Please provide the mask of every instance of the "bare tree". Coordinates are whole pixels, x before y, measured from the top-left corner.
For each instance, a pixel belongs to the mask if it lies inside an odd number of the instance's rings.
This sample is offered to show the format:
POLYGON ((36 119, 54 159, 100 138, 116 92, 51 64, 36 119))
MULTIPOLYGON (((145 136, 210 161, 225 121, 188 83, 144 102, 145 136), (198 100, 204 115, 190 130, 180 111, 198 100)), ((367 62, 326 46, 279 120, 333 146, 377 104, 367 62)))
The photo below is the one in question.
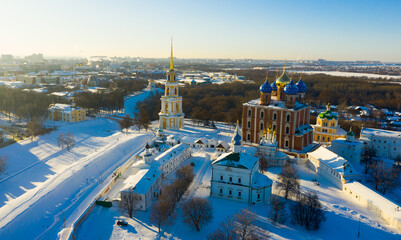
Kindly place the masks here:
POLYGON ((133 214, 137 204, 139 201, 141 196, 131 191, 123 191, 125 192, 121 192, 121 200, 119 204, 119 207, 121 211, 127 213, 130 218, 132 218, 133 214))
POLYGON ((383 195, 388 191, 386 190, 391 190, 399 185, 399 172, 397 168, 391 167, 386 166, 384 162, 380 161, 376 161, 372 163, 371 164, 369 174, 374 183, 376 191, 380 191, 383 195))
POLYGON ((73 135, 71 133, 67 132, 67 134, 65 138, 65 144, 67 148, 68 151, 70 151, 70 150, 75 143, 75 139, 73 135))
POLYGON ((299 175, 298 175, 296 170, 291 164, 287 162, 283 167, 281 173, 279 173, 278 178, 278 188, 279 188, 284 191, 284 195, 285 199, 288 199, 289 192, 290 193, 298 194, 299 192, 300 184, 299 175))
POLYGON ((194 175, 193 167, 189 164, 184 166, 183 166, 178 169, 175 174, 177 179, 183 180, 188 183, 191 183, 194 178, 195 174, 194 175))
POLYGON ((235 225, 233 219, 234 218, 229 218, 225 221, 220 223, 219 228, 214 232, 210 234, 207 238, 209 240, 236 240, 237 238, 237 236, 235 232, 235 225))
POLYGON ((286 214, 285 209, 285 205, 283 201, 281 201, 280 197, 276 195, 271 195, 270 200, 270 205, 272 210, 271 215, 272 220, 273 218, 273 222, 283 222, 285 219, 286 214))
POLYGON ((64 149, 65 143, 65 135, 62 133, 60 133, 57 139, 58 146, 62 148, 63 149, 64 149))
POLYGON ((205 225, 211 221, 213 217, 212 211, 212 207, 211 203, 209 203, 208 199, 198 198, 200 197, 195 197, 184 203, 182 208, 183 214, 183 222, 192 225, 196 228, 197 231, 200 231, 200 228, 204 225, 205 225))
POLYGON ((1 174, 6 170, 7 166, 7 157, 5 154, 4 156, 0 156, 0 174, 1 174))
POLYGON ((40 135, 40 133, 42 128, 42 124, 35 120, 33 120, 27 124, 27 134, 30 138, 32 142, 36 136, 40 135))
POLYGON ((159 233, 162 226, 163 226, 175 218, 175 215, 173 211, 173 207, 172 203, 168 200, 164 199, 158 199, 152 206, 150 214, 150 221, 158 226, 158 231, 159 233))
POLYGON ((366 147, 366 149, 364 151, 363 156, 361 160, 361 161, 364 165, 364 168, 365 174, 368 174, 369 170, 372 165, 374 157, 376 157, 376 151, 373 146, 369 146, 371 147, 366 147))
MULTIPOLYGON (((258 235, 256 233, 255 225, 256 219, 255 214, 250 211, 245 209, 241 209, 241 211, 235 215, 234 216, 234 220, 236 223, 235 228, 235 232, 237 235, 238 239, 245 240, 250 240, 250 239, 254 240, 259 239, 258 235)), ((264 239, 268 239, 268 236, 265 236, 264 239)))
POLYGON ((128 130, 131 126, 135 125, 134 124, 132 120, 129 116, 127 113, 119 123, 121 130, 122 132, 124 129, 128 130))
POLYGON ((262 155, 259 159, 259 169, 261 173, 264 173, 264 171, 267 171, 269 166, 268 167, 268 162, 264 154, 262 154, 262 155))
POLYGON ((308 230, 315 230, 319 229, 321 222, 325 220, 325 215, 317 194, 310 191, 305 194, 300 195, 298 201, 291 206, 291 213, 293 222, 305 227, 308 230))

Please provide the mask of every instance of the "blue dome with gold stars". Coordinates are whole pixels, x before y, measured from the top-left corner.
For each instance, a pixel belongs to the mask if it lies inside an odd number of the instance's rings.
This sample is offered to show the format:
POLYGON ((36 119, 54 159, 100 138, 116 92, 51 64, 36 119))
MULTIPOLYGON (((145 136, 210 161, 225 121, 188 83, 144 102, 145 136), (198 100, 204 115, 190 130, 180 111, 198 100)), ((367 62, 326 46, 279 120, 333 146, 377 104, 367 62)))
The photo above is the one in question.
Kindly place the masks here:
POLYGON ((294 95, 296 95, 299 91, 298 87, 294 83, 292 79, 291 80, 285 87, 284 90, 285 94, 294 95))
POLYGON ((271 84, 272 90, 273 91, 277 91, 277 89, 276 80, 271 84))
POLYGON ((267 79, 266 79, 265 83, 263 83, 260 87, 260 92, 263 93, 270 93, 272 92, 272 88, 269 83, 267 79))
POLYGON ((302 78, 301 78, 296 85, 297 85, 298 89, 299 92, 304 93, 306 92, 307 88, 306 84, 302 81, 302 78))

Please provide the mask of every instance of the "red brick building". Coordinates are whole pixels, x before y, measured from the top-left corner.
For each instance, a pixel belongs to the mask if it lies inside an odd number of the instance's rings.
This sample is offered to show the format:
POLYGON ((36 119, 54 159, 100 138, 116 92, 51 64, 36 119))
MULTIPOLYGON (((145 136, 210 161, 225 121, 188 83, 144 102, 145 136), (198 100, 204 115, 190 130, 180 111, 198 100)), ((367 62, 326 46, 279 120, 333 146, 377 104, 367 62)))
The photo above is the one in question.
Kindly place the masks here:
POLYGON ((301 78, 296 85, 286 74, 285 69, 283 74, 270 85, 267 79, 265 83, 260 86, 260 99, 255 99, 243 104, 242 129, 242 133, 243 141, 250 143, 259 143, 263 135, 263 131, 271 125, 276 134, 278 147, 284 149, 301 151, 312 143, 313 139, 313 128, 309 125, 310 117, 310 106, 304 102, 305 93, 307 88, 301 78))

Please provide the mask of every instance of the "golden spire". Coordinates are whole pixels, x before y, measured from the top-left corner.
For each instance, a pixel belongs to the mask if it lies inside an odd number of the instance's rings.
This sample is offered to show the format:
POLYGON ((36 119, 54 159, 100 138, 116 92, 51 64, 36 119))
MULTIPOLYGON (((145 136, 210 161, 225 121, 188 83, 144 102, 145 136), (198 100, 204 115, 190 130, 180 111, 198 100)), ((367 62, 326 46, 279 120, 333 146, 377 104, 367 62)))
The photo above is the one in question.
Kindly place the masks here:
POLYGON ((330 111, 331 109, 330 103, 328 103, 327 107, 327 111, 330 111))
POLYGON ((286 60, 285 58, 284 64, 284 68, 283 69, 285 73, 286 67, 286 60))
POLYGON ((266 72, 266 80, 268 80, 268 69, 266 72))
POLYGON ((301 70, 300 79, 302 79, 303 70, 301 70))
POLYGON ((277 70, 276 74, 276 78, 274 79, 278 79, 278 74, 279 74, 277 70))
POLYGON ((293 72, 291 72, 290 80, 291 79, 292 81, 293 77, 293 72))
POLYGON ((173 70, 173 46, 172 37, 171 40, 171 50, 170 65, 170 70, 173 70))

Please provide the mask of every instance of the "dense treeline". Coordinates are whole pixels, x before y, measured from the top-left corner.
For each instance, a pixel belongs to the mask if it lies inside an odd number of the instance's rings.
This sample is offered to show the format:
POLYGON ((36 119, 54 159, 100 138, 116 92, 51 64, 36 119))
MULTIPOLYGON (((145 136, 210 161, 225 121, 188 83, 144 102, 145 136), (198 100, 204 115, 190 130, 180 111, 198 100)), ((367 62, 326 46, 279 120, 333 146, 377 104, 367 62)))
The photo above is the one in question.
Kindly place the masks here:
POLYGON ((0 111, 6 114, 12 113, 20 119, 25 119, 29 121, 36 119, 39 120, 43 120, 47 116, 48 108, 50 104, 56 102, 56 97, 39 93, 24 91, 17 89, 12 89, 4 87, 0 87, 0 111))
POLYGON ((121 90, 116 90, 106 93, 98 93, 84 92, 76 94, 74 98, 76 105, 84 108, 88 110, 89 114, 93 113, 97 113, 101 110, 111 112, 123 108, 124 104, 124 92, 121 90))
MULTIPOLYGON (((401 85, 392 83, 388 80, 382 79, 373 79, 353 77, 345 77, 331 76, 322 74, 314 75, 307 75, 303 74, 303 80, 308 88, 306 95, 306 101, 312 104, 323 105, 329 103, 337 105, 346 105, 344 106, 371 104, 378 108, 386 108, 397 111, 401 110, 401 85)), ((244 76, 255 81, 257 86, 261 85, 264 81, 266 76, 266 72, 261 70, 236 70, 234 71, 229 71, 230 73, 244 76)), ((275 79, 277 72, 269 71, 269 82, 271 82, 275 79)), ((294 81, 297 82, 301 75, 297 73, 293 77, 294 81)), ((282 75, 280 71, 278 75, 282 75)), ((286 73, 290 76, 292 74, 286 73)))
POLYGON ((180 93, 183 97, 183 110, 187 117, 195 119, 204 120, 223 121, 232 123, 241 119, 242 113, 242 104, 250 100, 258 97, 258 85, 254 84, 245 84, 238 82, 228 83, 220 85, 209 84, 205 85, 201 85, 194 87, 185 87, 180 89, 180 93))

